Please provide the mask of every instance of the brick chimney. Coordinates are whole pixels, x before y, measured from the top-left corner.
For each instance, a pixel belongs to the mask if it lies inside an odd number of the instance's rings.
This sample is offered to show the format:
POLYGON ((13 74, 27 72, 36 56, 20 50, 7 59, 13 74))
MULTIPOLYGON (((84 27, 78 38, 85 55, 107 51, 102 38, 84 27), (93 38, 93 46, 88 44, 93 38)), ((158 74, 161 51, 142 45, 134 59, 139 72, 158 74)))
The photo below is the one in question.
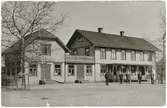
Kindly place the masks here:
POLYGON ((124 31, 120 31, 120 36, 124 36, 124 31))
POLYGON ((103 28, 98 28, 98 32, 101 33, 103 32, 103 28))

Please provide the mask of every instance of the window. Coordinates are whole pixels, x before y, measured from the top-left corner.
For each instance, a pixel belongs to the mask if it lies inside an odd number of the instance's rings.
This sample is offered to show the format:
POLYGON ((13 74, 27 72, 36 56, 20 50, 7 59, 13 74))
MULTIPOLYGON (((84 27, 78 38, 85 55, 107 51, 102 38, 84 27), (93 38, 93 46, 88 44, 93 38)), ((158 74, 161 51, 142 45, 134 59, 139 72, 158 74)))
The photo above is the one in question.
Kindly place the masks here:
POLYGON ((77 50, 73 50, 73 55, 77 55, 77 50))
POLYGON ((144 52, 140 52, 140 60, 143 61, 144 61, 144 52))
POLYGON ((55 67, 54 74, 56 76, 61 76, 61 65, 57 65, 56 63, 55 67))
POLYGON ((91 65, 87 65, 86 68, 86 76, 92 76, 92 66, 91 65))
POLYGON ((41 44, 41 54, 44 55, 51 55, 51 44, 41 44))
POLYGON ((111 52, 111 58, 112 60, 116 60, 116 50, 112 49, 111 52))
POLYGON ((137 52, 133 51, 131 53, 131 60, 134 61, 136 60, 136 53, 137 52))
POLYGON ((32 76, 37 76, 37 65, 35 64, 30 64, 29 69, 29 74, 32 76))
POLYGON ((126 60, 126 54, 125 50, 122 50, 121 53, 121 58, 122 60, 126 60))
POLYGON ((74 69, 75 71, 74 65, 69 65, 68 68, 68 76, 74 76, 74 71, 75 73, 74 69))
POLYGON ((101 69, 100 70, 101 74, 99 74, 103 76, 106 72, 106 65, 101 65, 101 69))
POLYGON ((100 53, 100 58, 102 59, 106 59, 106 49, 105 48, 101 48, 100 53))
POLYGON ((90 48, 85 48, 85 54, 86 56, 90 56, 90 48))
POLYGON ((152 53, 150 51, 148 54, 148 61, 152 61, 152 53))

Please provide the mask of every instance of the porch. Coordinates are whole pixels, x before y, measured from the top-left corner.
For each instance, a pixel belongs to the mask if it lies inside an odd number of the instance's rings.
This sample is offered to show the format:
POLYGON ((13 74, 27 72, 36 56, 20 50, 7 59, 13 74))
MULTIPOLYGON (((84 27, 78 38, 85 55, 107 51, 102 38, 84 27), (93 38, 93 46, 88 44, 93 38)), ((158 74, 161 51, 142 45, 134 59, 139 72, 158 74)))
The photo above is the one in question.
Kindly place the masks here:
POLYGON ((126 79, 126 73, 128 73, 128 71, 130 75, 131 81, 137 81, 138 79, 138 73, 141 72, 142 76, 142 80, 145 81, 146 81, 150 79, 150 74, 152 70, 152 66, 148 65, 132 65, 116 64, 107 64, 105 65, 106 71, 107 72, 111 73, 110 74, 110 79, 114 82, 120 81, 119 80, 119 72, 123 73, 124 79, 126 79))

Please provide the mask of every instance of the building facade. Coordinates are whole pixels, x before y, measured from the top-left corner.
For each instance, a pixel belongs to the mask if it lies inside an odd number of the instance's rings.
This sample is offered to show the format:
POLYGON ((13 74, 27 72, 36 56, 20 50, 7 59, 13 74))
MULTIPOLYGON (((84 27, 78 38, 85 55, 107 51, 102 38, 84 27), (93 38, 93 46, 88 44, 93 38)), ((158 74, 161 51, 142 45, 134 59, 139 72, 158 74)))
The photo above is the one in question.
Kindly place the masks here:
POLYGON ((124 32, 122 30, 119 35, 103 33, 103 32, 102 28, 98 28, 98 31, 96 32, 80 30, 76 30, 66 46, 72 51, 70 55, 77 56, 79 57, 73 61, 71 61, 71 63, 75 61, 77 63, 73 64, 73 65, 77 67, 77 74, 79 74, 83 76, 77 79, 80 80, 86 80, 95 82, 99 81, 103 81, 105 80, 104 75, 107 71, 111 73, 112 81, 119 81, 119 74, 120 70, 124 75, 126 72, 130 72, 131 78, 131 80, 138 80, 137 76, 140 71, 142 74, 142 80, 146 80, 150 79, 150 74, 154 72, 154 78, 155 80, 156 76, 155 54, 158 49, 148 42, 141 38, 139 38, 124 36, 124 32), (83 64, 79 62, 84 61, 83 64), (84 60, 80 59, 84 57, 84 60), (87 78, 89 75, 89 79, 87 78), (90 60, 92 61, 87 61, 90 60))
MULTIPOLYGON (((25 53, 25 68, 26 82, 30 84, 38 84, 40 80, 48 81, 65 82, 74 82, 77 80, 84 82, 93 82, 104 81, 104 75, 106 72, 110 72, 112 81, 119 81, 119 73, 120 71, 124 73, 129 72, 132 80, 137 80, 137 74, 141 71, 144 80, 150 79, 150 72, 155 74, 154 78, 156 78, 155 52, 159 50, 148 42, 143 39, 139 38, 124 36, 123 32, 120 33, 120 35, 111 34, 107 34, 102 32, 102 28, 98 28, 98 32, 87 31, 81 30, 76 30, 67 44, 66 47, 61 40, 54 35, 47 31, 42 29, 31 34, 25 37, 25 46, 26 44, 25 53)), ((6 50, 3 54, 5 57, 6 76, 13 78, 22 74, 20 70, 20 40, 12 46, 6 50)))
MULTIPOLYGON (((52 80, 59 82, 64 82, 65 70, 65 54, 68 53, 69 53, 69 49, 65 46, 61 40, 54 35, 47 31, 43 29, 40 30, 35 32, 25 37, 25 47, 26 45, 25 52, 25 71, 24 75, 25 75, 26 84, 38 84, 40 80, 47 81, 45 82, 52 80)), ((19 76, 21 77, 23 74, 20 69, 21 69, 20 64, 21 64, 20 53, 20 41, 18 41, 12 46, 6 50, 3 54, 5 56, 6 76, 8 76, 8 78, 14 81, 15 77, 16 75, 18 79, 17 79, 19 82, 19 76)))

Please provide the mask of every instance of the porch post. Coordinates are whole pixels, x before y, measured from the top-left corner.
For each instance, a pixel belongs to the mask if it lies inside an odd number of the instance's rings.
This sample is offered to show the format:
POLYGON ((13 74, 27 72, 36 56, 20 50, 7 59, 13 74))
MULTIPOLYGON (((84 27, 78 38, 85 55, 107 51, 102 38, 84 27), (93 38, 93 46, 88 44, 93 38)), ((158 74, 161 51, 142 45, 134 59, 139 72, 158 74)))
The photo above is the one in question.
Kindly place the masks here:
POLYGON ((139 66, 137 64, 136 69, 136 74, 140 73, 139 72, 139 66))
POLYGON ((118 77, 119 77, 117 69, 117 65, 115 65, 116 75, 116 80, 118 83, 118 77))

